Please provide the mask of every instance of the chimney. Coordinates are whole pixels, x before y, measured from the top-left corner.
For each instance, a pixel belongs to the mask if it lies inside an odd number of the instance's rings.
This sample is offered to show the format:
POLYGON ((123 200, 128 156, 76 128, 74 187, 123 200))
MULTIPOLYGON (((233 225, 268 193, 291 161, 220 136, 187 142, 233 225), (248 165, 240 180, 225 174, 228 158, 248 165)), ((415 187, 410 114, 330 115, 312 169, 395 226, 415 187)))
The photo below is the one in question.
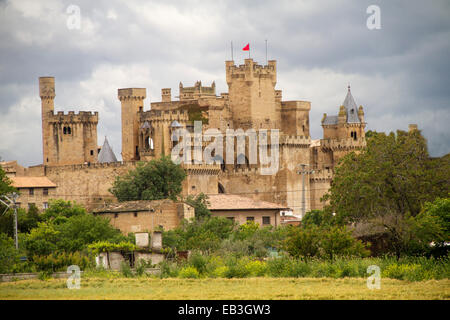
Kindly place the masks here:
POLYGON ((171 102, 171 88, 164 88, 161 90, 162 94, 162 102, 171 102))

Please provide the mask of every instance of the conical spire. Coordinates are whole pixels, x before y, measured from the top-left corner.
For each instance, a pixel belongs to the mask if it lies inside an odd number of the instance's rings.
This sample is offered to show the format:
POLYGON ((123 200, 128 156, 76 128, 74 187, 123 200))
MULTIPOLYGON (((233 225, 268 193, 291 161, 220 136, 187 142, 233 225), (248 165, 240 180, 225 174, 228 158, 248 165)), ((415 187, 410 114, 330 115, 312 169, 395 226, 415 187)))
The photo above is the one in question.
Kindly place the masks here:
POLYGON ((343 105, 346 109, 347 115, 347 122, 350 123, 359 123, 360 121, 357 114, 358 110, 357 106, 351 93, 350 86, 349 84, 348 87, 348 91, 345 100, 344 99, 343 105))
POLYGON ((105 135, 105 140, 100 152, 98 156, 98 162, 101 163, 117 162, 117 159, 109 144, 107 139, 105 135))

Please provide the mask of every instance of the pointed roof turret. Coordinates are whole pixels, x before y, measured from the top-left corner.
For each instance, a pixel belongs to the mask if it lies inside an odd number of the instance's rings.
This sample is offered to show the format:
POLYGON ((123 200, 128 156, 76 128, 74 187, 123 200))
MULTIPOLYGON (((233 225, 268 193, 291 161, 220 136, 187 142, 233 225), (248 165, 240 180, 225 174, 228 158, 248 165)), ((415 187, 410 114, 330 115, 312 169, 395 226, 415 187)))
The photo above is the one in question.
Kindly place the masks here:
POLYGON ((344 99, 343 105, 346 109, 347 115, 347 123, 360 123, 360 119, 358 117, 358 108, 351 93, 350 86, 349 84, 348 87, 348 91, 345 100, 344 99))
POLYGON ((109 144, 107 139, 105 135, 105 140, 100 152, 98 156, 98 162, 101 163, 117 162, 117 159, 109 144))

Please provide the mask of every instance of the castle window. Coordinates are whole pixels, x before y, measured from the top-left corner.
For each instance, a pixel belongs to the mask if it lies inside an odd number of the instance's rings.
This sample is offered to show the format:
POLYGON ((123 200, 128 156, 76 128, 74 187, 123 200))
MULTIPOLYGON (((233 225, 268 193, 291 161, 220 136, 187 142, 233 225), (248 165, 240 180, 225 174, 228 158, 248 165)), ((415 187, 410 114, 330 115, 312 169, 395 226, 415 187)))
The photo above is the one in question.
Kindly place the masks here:
POLYGON ((140 106, 139 108, 139 112, 142 112, 143 110, 143 106, 140 106))
POLYGON ((220 183, 218 183, 218 193, 220 193, 224 194, 225 192, 225 190, 222 184, 220 183))
POLYGON ((63 129, 63 134, 67 134, 67 129, 65 126, 63 129))
POLYGON ((138 213, 136 212, 134 212, 134 217, 138 217, 138 213))
POLYGON ((48 209, 49 205, 48 207, 48 202, 43 202, 43 208, 44 210, 48 209))
POLYGON ((357 140, 357 133, 355 130, 354 134, 353 138, 355 139, 353 140, 357 140))
POLYGON ((46 196, 50 193, 48 191, 50 190, 47 188, 43 188, 43 195, 46 196))
POLYGON ((94 151, 92 150, 90 150, 90 155, 93 156, 94 155, 94 151))
POLYGON ((252 221, 254 221, 254 219, 255 221, 254 216, 248 216, 246 219, 247 222, 252 221))
POLYGON ((71 128, 69 127, 67 127, 67 132, 70 136, 71 132, 71 128))

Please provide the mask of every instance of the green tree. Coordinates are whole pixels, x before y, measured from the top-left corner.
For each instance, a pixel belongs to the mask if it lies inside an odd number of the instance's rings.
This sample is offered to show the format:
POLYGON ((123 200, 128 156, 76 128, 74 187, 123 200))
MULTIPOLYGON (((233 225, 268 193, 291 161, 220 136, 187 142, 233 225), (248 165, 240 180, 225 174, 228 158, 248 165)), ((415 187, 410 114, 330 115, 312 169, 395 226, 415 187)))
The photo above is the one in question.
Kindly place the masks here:
MULTIPOLYGON (((4 204, 0 202, 0 233, 5 233, 13 238, 14 230, 14 221, 12 211, 7 209, 7 208, 4 204)), ((1 166, 0 169, 0 196, 8 194, 14 192, 18 191, 12 186, 12 182, 6 175, 6 173, 1 166)), ((0 198, 4 201, 6 199, 0 198)))
POLYGON ((211 217, 211 213, 208 207, 209 204, 207 195, 200 193, 195 197, 191 195, 190 195, 186 198, 185 202, 193 207, 194 207, 195 214, 195 218, 199 220, 211 217))
POLYGON ((411 231, 412 223, 406 220, 416 217, 420 213, 425 202, 432 201, 437 197, 446 197, 450 190, 450 160, 448 156, 434 159, 429 157, 427 150, 427 143, 419 131, 406 132, 398 130, 396 134, 392 133, 388 134, 372 132, 367 141, 367 147, 359 154, 351 153, 343 157, 336 169, 331 187, 324 199, 329 201, 329 205, 324 210, 328 212, 336 212, 336 220, 341 224, 360 222, 376 225, 384 229, 390 241, 392 247, 398 257, 406 248, 404 243, 411 231))
POLYGON ((318 255, 320 251, 320 238, 321 234, 320 230, 317 226, 313 225, 311 227, 305 228, 296 227, 291 229, 289 234, 287 238, 284 242, 283 248, 292 256, 296 258, 303 257, 306 261, 310 258, 318 255))
POLYGON ((0 273, 7 273, 12 272, 14 264, 19 263, 19 257, 17 252, 15 248, 14 240, 3 233, 0 233, 0 273))
POLYGON ((58 219, 65 222, 65 218, 69 218, 73 216, 82 215, 86 214, 85 208, 80 205, 76 204, 75 202, 67 201, 60 199, 53 199, 49 201, 49 207, 44 211, 42 215, 42 219, 46 221, 58 219))
POLYGON ((366 249, 363 243, 359 240, 355 239, 352 235, 351 231, 344 226, 336 226, 324 229, 321 231, 320 242, 320 246, 323 252, 323 255, 327 257, 331 260, 337 255, 348 256, 368 256, 370 252, 366 249))
POLYGON ((306 226, 311 226, 313 225, 321 227, 322 226, 330 226, 334 224, 335 220, 332 213, 330 211, 318 210, 312 210, 308 212, 307 212, 304 217, 303 217, 301 222, 303 226, 308 227, 306 226))
POLYGON ((176 164, 171 161, 170 157, 166 156, 162 156, 159 160, 154 160, 144 163, 139 163, 135 170, 129 171, 126 175, 116 177, 112 187, 109 191, 120 201, 141 200, 156 200, 169 198, 175 200, 182 190, 182 183, 186 176, 185 170, 181 166, 176 164))
MULTIPOLYGON (((6 175, 6 173, 2 167, 0 167, 0 195, 9 194, 7 193, 16 192, 18 191, 12 186, 12 182, 6 175)), ((1 203, 0 205, 1 207, 1 203)))

